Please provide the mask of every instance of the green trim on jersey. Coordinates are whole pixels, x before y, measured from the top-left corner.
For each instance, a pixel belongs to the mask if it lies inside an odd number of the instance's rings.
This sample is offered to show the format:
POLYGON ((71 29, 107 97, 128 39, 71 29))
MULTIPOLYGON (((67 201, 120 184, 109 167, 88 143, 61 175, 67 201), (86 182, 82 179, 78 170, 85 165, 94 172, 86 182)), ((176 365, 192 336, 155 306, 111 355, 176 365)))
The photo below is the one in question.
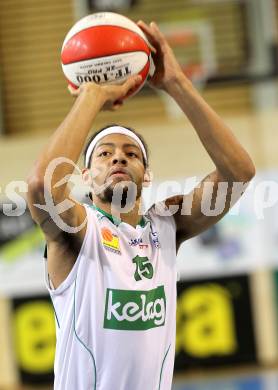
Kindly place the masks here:
POLYGON ((73 313, 73 319, 74 333, 77 339, 81 344, 87 351, 91 357, 93 362, 94 370, 94 385, 93 390, 96 390, 97 376, 95 359, 93 353, 88 347, 81 339, 78 335, 76 329, 76 313, 75 315, 76 309, 76 282, 77 276, 74 283, 74 294, 73 313))
POLYGON ((167 350, 162 363, 160 374, 159 382, 159 386, 158 390, 160 390, 161 382, 162 375, 164 363, 165 363, 165 360, 170 349, 171 345, 172 344, 170 344, 167 350))
MULTIPOLYGON (((112 216, 112 215, 103 210, 97 206, 93 204, 94 205, 88 205, 98 211, 108 218, 114 225, 118 226, 121 222, 121 220, 112 216)), ((142 226, 140 227, 145 227, 146 223, 145 219, 142 217, 138 225, 142 226)))
POLYGON ((51 302, 53 307, 54 312, 58 327, 59 329, 60 327, 60 325, 56 310, 53 302, 52 296, 50 295, 51 302))

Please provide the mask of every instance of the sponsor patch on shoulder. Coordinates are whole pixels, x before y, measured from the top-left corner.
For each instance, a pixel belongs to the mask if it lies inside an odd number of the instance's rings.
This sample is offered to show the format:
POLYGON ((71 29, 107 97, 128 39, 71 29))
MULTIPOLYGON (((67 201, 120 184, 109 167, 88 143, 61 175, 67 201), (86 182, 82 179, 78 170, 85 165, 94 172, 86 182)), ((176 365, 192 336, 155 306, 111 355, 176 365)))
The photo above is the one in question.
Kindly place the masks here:
POLYGON ((105 249, 106 249, 114 253, 121 254, 119 241, 119 237, 116 234, 112 233, 110 229, 106 227, 103 227, 101 230, 102 239, 102 243, 105 249))

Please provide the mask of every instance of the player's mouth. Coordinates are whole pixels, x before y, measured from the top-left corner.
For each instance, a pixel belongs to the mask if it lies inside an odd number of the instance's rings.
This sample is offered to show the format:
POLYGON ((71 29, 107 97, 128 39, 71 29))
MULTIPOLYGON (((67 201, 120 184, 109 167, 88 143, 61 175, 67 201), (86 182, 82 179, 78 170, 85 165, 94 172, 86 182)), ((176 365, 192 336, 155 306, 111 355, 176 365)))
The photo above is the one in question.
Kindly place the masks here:
POLYGON ((126 169, 122 168, 113 168, 110 173, 109 176, 109 177, 113 178, 115 177, 124 178, 122 179, 128 178, 129 180, 132 179, 130 174, 128 173, 126 169))
POLYGON ((113 177, 117 176, 118 177, 127 177, 125 176, 129 177, 129 179, 131 178, 129 173, 124 169, 118 168, 114 168, 109 175, 109 177, 110 177, 114 176, 113 177))
POLYGON ((128 174, 123 172, 117 172, 119 171, 115 172, 109 176, 116 176, 114 175, 121 176, 128 176, 128 174))

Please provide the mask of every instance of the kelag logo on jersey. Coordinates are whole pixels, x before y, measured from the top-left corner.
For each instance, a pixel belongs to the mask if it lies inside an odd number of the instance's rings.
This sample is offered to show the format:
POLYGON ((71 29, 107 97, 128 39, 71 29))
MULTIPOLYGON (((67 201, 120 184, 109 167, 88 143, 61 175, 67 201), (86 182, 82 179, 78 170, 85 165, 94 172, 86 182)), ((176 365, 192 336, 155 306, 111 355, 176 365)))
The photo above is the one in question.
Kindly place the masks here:
POLYGON ((123 290, 111 289, 106 289, 106 300, 104 318, 104 328, 122 330, 145 330, 156 327, 163 326, 165 322, 166 312, 166 301, 164 289, 164 286, 160 286, 152 290, 146 291, 123 290))

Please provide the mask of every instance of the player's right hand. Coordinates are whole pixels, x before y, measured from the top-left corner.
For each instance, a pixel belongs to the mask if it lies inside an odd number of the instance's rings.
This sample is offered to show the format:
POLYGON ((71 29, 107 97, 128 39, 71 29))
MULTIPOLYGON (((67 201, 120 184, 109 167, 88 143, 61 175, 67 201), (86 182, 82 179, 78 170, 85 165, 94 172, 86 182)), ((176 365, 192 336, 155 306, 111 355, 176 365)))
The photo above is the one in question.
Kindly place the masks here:
POLYGON ((164 34, 160 30, 156 23, 152 22, 149 24, 144 23, 143 21, 139 21, 137 24, 142 30, 146 35, 151 45, 152 55, 154 62, 155 66, 155 70, 154 75, 150 77, 149 82, 152 86, 165 90, 168 93, 172 87, 176 82, 180 83, 181 80, 185 79, 185 76, 180 65, 177 60, 177 59, 164 34))
POLYGON ((93 102, 95 99, 99 99, 101 110, 110 110, 115 111, 123 105, 123 100, 125 96, 141 83, 142 79, 141 75, 135 75, 129 77, 125 82, 119 85, 111 84, 97 84, 93 82, 88 82, 81 84, 77 90, 70 85, 68 85, 68 89, 70 93, 73 97, 77 97, 83 94, 91 94, 93 102))

